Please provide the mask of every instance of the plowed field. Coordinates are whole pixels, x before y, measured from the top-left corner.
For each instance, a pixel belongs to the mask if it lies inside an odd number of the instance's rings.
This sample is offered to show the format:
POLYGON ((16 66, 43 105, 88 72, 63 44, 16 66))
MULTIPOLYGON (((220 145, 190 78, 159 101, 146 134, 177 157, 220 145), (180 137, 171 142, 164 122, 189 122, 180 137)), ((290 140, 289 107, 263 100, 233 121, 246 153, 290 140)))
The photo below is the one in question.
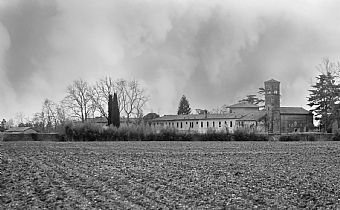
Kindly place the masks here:
POLYGON ((340 142, 293 142, 289 143, 277 142, 87 142, 69 143, 47 142, 0 142, 0 209, 64 208, 69 209, 178 209, 191 208, 195 209, 250 208, 326 208, 335 209, 340 208, 340 142))

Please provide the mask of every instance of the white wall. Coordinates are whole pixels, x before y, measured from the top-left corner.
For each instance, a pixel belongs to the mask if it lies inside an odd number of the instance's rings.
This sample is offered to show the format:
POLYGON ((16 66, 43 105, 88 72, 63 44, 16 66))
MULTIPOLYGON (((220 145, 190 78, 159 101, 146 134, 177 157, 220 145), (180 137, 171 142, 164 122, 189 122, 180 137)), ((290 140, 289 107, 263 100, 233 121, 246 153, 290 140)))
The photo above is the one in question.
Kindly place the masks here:
POLYGON ((219 131, 227 131, 231 133, 233 133, 236 129, 236 119, 207 119, 203 120, 182 120, 172 121, 156 122, 151 125, 157 129, 168 128, 173 128, 177 129, 181 131, 195 131, 199 133, 206 133, 208 129, 219 131), (203 122, 203 126, 202 128, 202 124, 203 122))

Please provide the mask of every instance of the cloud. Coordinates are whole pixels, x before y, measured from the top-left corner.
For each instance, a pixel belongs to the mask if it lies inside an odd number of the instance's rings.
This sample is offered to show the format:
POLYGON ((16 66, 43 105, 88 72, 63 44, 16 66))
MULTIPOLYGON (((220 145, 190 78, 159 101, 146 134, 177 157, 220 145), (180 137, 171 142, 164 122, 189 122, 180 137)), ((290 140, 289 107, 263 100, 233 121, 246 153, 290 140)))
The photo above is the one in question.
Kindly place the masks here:
POLYGON ((305 105, 311 79, 317 74, 315 67, 324 56, 338 61, 340 44, 337 40, 340 34, 338 23, 340 16, 338 12, 339 4, 335 1, 253 1, 196 1, 190 0, 184 1, 174 0, 163 1, 149 0, 141 1, 125 0, 119 1, 103 0, 95 2, 91 0, 17 0, 15 1, 0 1, 0 80, 1 96, 7 100, 0 100, 0 108, 6 107, 10 104, 16 104, 0 114, 10 118, 16 112, 23 111, 29 113, 39 111, 44 98, 59 100, 63 98, 67 84, 80 77, 91 83, 104 76, 139 80, 147 89, 151 99, 146 111, 159 111, 163 114, 175 113, 181 95, 185 94, 194 108, 211 108, 235 102, 247 94, 255 93, 265 80, 273 78, 281 81, 282 93, 282 104, 287 105, 305 105))
POLYGON ((14 101, 16 96, 15 92, 12 88, 11 84, 8 80, 7 76, 6 75, 6 67, 4 64, 4 58, 9 48, 10 44, 10 38, 8 32, 4 26, 0 23, 0 79, 0 102, 1 100, 0 106, 0 110, 6 110, 10 107, 14 105, 10 103, 10 102, 14 101))

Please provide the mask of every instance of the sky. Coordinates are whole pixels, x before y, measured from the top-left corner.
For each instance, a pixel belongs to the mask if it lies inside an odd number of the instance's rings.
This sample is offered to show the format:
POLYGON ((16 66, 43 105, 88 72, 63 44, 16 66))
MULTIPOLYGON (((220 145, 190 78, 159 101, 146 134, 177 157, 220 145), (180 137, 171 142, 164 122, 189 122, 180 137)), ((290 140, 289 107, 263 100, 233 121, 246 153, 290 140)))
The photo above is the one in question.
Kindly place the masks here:
POLYGON ((128 80, 136 79, 145 88, 150 99, 143 112, 156 112, 160 114, 175 114, 182 94, 186 95, 192 109, 209 109, 235 103, 249 94, 255 94, 267 79, 275 79, 281 82, 281 106, 301 106, 308 109, 307 103, 308 91, 319 73, 316 68, 325 57, 335 62, 340 61, 340 1, 284 0, 279 1, 259 0, 232 1, 224 0, 126 0, 0 0, 0 118, 15 118, 16 113, 21 112, 28 116, 40 111, 45 98, 58 102, 65 97, 67 85, 80 78, 92 84, 101 78, 109 76, 115 79, 124 78, 128 80))

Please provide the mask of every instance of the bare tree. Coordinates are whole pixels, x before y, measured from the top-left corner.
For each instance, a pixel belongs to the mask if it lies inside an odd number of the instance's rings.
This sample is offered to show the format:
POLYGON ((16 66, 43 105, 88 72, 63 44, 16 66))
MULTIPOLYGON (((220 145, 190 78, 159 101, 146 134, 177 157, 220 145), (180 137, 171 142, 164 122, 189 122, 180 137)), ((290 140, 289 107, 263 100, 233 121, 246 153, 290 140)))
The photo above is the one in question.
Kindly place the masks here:
POLYGON ((57 120, 56 105, 52 100, 46 99, 44 101, 42 110, 43 116, 45 120, 43 120, 47 123, 45 125, 48 131, 53 128, 55 129, 57 125, 57 120))
POLYGON ((126 115, 127 119, 127 124, 129 124, 130 120, 130 118, 133 114, 139 118, 142 113, 142 109, 145 104, 148 101, 148 97, 145 95, 145 91, 139 84, 136 80, 131 80, 133 81, 127 82, 126 80, 122 80, 117 83, 117 84, 120 95, 120 99, 122 108, 126 115))
POLYGON ((88 85, 89 84, 81 79, 74 81, 73 84, 68 86, 67 90, 67 94, 64 100, 66 107, 71 111, 74 116, 75 117, 81 119, 82 122, 85 122, 88 118, 90 113, 93 109, 93 106, 91 102, 91 87, 88 85))
POLYGON ((229 113, 229 109, 227 105, 223 105, 220 107, 214 108, 210 111, 208 112, 211 114, 225 114, 229 113))
POLYGON ((107 114, 108 106, 108 101, 109 95, 114 93, 115 92, 117 93, 118 97, 118 102, 120 110, 121 111, 122 111, 122 107, 120 101, 120 95, 121 95, 118 91, 117 84, 118 82, 113 80, 111 77, 106 77, 102 79, 101 79, 93 86, 91 94, 91 98, 94 108, 99 112, 101 116, 104 116, 107 120, 108 118, 108 112, 107 114))
POLYGON ((36 112, 38 113, 34 113, 32 119, 32 124, 34 128, 42 132, 43 131, 45 131, 45 127, 46 123, 44 116, 44 112, 36 112))
POLYGON ((10 119, 6 122, 5 127, 7 129, 8 129, 14 126, 14 120, 12 119, 10 119))
POLYGON ((66 108, 62 102, 58 104, 57 103, 56 110, 56 115, 57 121, 59 125, 64 125, 65 123, 68 119, 69 118, 68 115, 66 108))
POLYGON ((24 112, 20 112, 16 113, 16 114, 15 118, 18 126, 24 124, 25 116, 23 113, 24 112))

